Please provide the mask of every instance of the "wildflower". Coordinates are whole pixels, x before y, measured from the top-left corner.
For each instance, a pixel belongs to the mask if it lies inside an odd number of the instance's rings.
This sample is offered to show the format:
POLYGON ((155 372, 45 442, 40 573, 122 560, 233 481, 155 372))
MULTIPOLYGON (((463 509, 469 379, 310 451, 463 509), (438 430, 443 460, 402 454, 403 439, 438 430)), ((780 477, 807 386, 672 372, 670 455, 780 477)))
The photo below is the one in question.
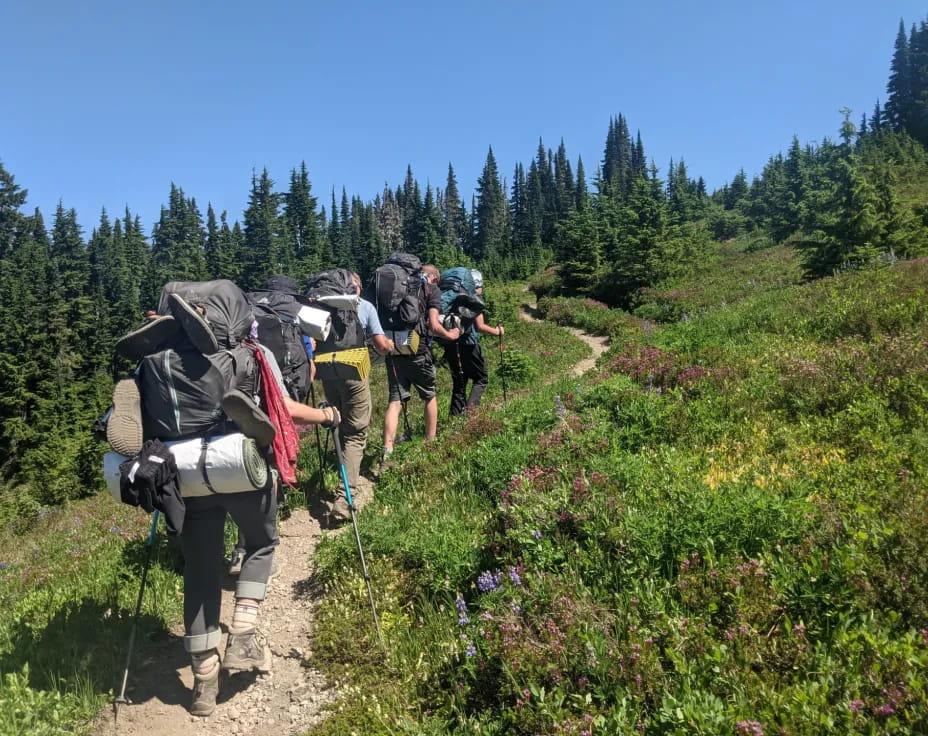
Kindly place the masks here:
POLYGON ((467 610, 467 605, 463 598, 459 594, 455 601, 455 605, 457 609, 460 614, 466 614, 467 610))
POLYGON ((465 613, 459 614, 458 625, 461 626, 466 626, 470 621, 469 616, 465 613))
POLYGON ((120 534, 124 531, 119 527, 115 525, 114 525, 109 528, 109 532, 119 534, 120 534))
POLYGON ((509 567, 509 577, 512 584, 516 586, 521 585, 521 578, 518 571, 517 567, 509 567))
POLYGON ((476 647, 471 643, 465 650, 465 656, 469 658, 476 656, 477 652, 476 647))
POLYGON ((477 587, 480 592, 484 593, 496 590, 499 586, 501 578, 501 573, 498 572, 494 573, 490 571, 484 571, 479 575, 477 582, 477 587))
POLYGON ((848 704, 848 707, 851 712, 856 714, 861 712, 865 706, 865 702, 859 699, 855 699, 848 704))
POLYGON ((563 419, 566 416, 567 412, 560 395, 555 395, 554 400, 557 416, 563 419))
POLYGON ((748 736, 764 736, 764 732, 760 723, 756 721, 746 721, 738 721, 736 725, 736 729, 739 734, 745 734, 748 736))
POLYGON ((892 705, 887 703, 874 708, 874 712, 878 715, 892 715, 895 711, 892 705))
POLYGON ((806 627, 802 623, 798 623, 792 627, 792 631, 798 636, 802 636, 806 631, 806 627))
POLYGON ((511 601, 510 603, 510 607, 513 612, 517 614, 521 612, 522 610, 521 606, 516 602, 515 601, 511 601))
POLYGON ((589 679, 585 676, 582 676, 577 679, 577 684, 579 688, 583 689, 587 687, 589 683, 589 679))

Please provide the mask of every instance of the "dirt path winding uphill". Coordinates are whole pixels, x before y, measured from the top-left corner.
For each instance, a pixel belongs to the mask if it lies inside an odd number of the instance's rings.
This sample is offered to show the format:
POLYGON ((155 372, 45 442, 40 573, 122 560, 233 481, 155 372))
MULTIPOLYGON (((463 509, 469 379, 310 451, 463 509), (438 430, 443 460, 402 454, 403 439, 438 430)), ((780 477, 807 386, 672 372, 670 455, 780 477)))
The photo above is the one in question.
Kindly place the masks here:
MULTIPOLYGON (((128 696, 132 703, 121 708, 118 722, 114 722, 112 707, 107 707, 97 715, 94 725, 94 736, 269 736, 297 736, 326 717, 325 706, 337 698, 338 690, 327 683, 325 675, 312 668, 313 608, 320 594, 312 585, 312 555, 323 533, 318 521, 305 509, 299 509, 279 525, 280 544, 275 555, 280 571, 272 582, 261 611, 260 626, 267 635, 273 654, 272 673, 264 675, 241 673, 223 677, 216 711, 208 719, 193 717, 187 711, 191 696, 192 678, 188 659, 183 650, 181 625, 155 645, 148 645, 142 657, 137 653, 132 666, 128 696)), ((564 328, 591 346, 594 355, 575 365, 570 373, 576 377, 591 369, 608 346, 608 338, 588 334, 574 328, 564 328)), ((224 627, 232 620, 234 579, 228 576, 224 582, 222 613, 224 627)), ((360 507, 374 497, 371 481, 361 478, 356 501, 360 507)), ((525 302, 521 316, 524 321, 538 321, 534 302, 525 302)), ((219 650, 225 651, 225 635, 219 650)))
MULTIPOLYGON (((322 707, 336 698, 337 690, 327 686, 325 676, 312 668, 313 608, 317 595, 311 584, 311 556, 322 534, 319 524, 305 509, 298 509, 279 526, 280 544, 275 555, 280 571, 271 584, 261 612, 261 627, 267 633, 273 656, 272 673, 265 675, 240 673, 230 677, 223 673, 217 710, 207 719, 190 716, 187 711, 192 683, 189 662, 183 651, 181 626, 155 649, 149 649, 144 658, 135 660, 130 679, 133 685, 128 695, 133 704, 121 708, 118 723, 114 723, 112 711, 109 707, 97 717, 95 733, 99 736, 137 736, 152 734, 167 736, 226 736, 230 734, 287 736, 302 733, 325 716, 322 707)), ((233 579, 227 578, 224 585, 222 611, 224 624, 231 620, 233 579)))
MULTIPOLYGON (((598 358, 609 349, 609 338, 604 336, 592 335, 574 327, 562 327, 567 331, 589 345, 593 352, 592 356, 577 363, 571 370, 571 375, 575 377, 582 375, 594 367, 598 358)), ((541 321, 537 315, 537 304, 533 301, 527 301, 522 304, 520 317, 523 321, 530 322, 541 321)))

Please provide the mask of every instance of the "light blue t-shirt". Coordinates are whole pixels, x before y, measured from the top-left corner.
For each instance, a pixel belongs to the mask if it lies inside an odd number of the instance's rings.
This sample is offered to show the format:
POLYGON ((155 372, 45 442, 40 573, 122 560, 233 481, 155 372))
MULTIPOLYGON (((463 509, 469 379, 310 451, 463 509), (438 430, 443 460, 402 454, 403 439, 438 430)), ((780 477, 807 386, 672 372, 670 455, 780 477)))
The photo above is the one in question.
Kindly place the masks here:
POLYGON ((367 335, 371 337, 385 334, 380 322, 375 306, 370 302, 361 298, 357 311, 359 320, 367 335))

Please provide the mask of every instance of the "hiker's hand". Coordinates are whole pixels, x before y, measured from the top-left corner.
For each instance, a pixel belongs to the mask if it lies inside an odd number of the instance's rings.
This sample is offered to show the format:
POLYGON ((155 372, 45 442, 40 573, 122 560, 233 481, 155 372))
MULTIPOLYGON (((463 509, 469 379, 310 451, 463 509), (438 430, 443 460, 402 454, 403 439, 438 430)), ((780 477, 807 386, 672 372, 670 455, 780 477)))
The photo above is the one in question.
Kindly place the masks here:
POLYGON ((459 328, 454 328, 450 330, 447 330, 448 334, 448 340, 455 341, 459 339, 461 335, 461 332, 459 328))
POLYGON ((395 342, 391 339, 387 339, 388 347, 387 353, 394 353, 396 350, 396 346, 395 342))
POLYGON ((505 332, 504 327, 500 324, 498 325, 497 326, 498 332, 498 336, 501 337, 503 336, 505 332))

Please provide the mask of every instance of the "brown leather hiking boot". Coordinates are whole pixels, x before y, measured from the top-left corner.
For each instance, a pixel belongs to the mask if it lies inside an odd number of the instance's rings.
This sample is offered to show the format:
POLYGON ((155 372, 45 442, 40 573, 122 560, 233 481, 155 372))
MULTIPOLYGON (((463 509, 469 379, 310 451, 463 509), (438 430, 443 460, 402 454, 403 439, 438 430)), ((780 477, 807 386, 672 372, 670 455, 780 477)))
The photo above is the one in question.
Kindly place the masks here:
POLYGON ((207 717, 215 710, 219 687, 220 667, 216 666, 213 674, 206 678, 194 673, 193 696, 189 711, 193 716, 207 717))
POLYGON ((225 653, 222 663, 222 668, 226 670, 243 671, 256 670, 263 673, 270 672, 271 668, 271 653, 265 636, 256 627, 245 632, 229 634, 225 653))

